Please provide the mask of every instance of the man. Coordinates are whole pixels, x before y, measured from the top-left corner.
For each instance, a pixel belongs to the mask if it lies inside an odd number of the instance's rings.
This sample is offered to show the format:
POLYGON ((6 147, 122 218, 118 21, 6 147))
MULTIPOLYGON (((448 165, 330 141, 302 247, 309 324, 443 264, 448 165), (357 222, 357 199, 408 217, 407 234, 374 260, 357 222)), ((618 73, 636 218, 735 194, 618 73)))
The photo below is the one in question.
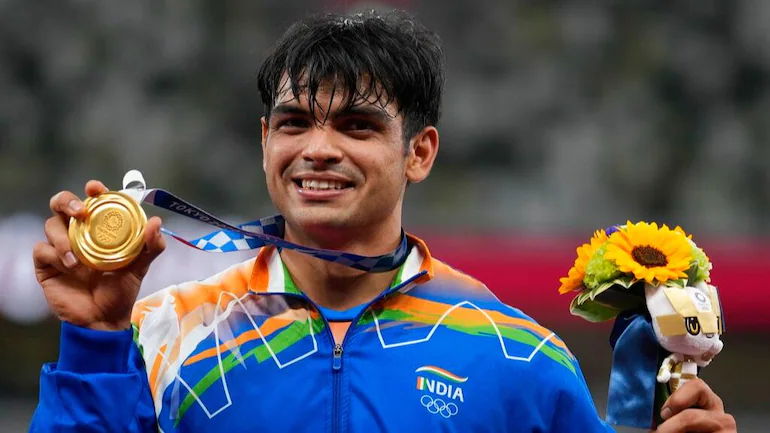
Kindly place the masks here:
MULTIPOLYGON (((609 430, 596 413, 577 362, 562 341, 519 311, 500 303, 483 284, 431 257, 426 245, 413 235, 406 238, 408 257, 386 272, 365 272, 286 249, 262 247, 255 258, 203 281, 174 285, 134 304, 141 280, 165 245, 157 216, 147 221, 144 252, 126 269, 103 273, 86 268, 73 256, 66 234, 69 217, 84 218, 83 205, 75 194, 64 191, 51 198, 52 217, 46 223, 47 242, 37 244, 34 253, 37 276, 53 312, 63 321, 59 363, 43 366, 39 404, 31 431, 226 432, 252 431, 269 432, 310 431, 596 432, 609 430)), ((367 256, 385 255, 403 244, 401 215, 405 188, 428 177, 439 147, 438 121, 443 77, 441 49, 435 36, 403 13, 386 15, 327 16, 308 19, 291 27, 262 66, 258 83, 267 112, 262 121, 263 166, 270 197, 285 218, 284 239, 309 247, 344 251, 367 256)), ((664 408, 665 423, 657 431, 734 431, 734 420, 724 413, 720 399, 699 380, 675 393, 664 408)), ((107 191, 102 183, 91 180, 84 189, 89 197, 107 191)))

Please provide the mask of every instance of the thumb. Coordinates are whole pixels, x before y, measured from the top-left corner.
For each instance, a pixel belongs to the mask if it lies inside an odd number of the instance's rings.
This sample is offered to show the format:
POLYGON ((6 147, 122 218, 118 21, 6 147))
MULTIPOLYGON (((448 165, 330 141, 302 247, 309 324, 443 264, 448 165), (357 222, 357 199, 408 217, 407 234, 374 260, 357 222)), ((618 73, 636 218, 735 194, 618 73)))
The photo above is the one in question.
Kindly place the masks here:
POLYGON ((163 221, 157 216, 153 216, 148 221, 145 227, 144 234, 144 246, 142 251, 132 264, 129 266, 128 270, 141 280, 146 274, 151 264, 166 248, 166 241, 159 231, 163 221))

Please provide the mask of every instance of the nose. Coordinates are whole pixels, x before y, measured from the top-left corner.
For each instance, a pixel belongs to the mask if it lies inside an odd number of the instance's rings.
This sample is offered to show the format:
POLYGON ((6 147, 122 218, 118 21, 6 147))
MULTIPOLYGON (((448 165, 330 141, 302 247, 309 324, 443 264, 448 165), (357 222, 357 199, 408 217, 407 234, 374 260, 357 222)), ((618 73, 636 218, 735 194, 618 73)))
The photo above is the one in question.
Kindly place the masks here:
POLYGON ((336 142, 333 131, 324 126, 313 128, 312 133, 307 136, 308 140, 302 151, 302 159, 311 163, 315 167, 322 167, 336 164, 342 161, 343 157, 343 153, 336 142))

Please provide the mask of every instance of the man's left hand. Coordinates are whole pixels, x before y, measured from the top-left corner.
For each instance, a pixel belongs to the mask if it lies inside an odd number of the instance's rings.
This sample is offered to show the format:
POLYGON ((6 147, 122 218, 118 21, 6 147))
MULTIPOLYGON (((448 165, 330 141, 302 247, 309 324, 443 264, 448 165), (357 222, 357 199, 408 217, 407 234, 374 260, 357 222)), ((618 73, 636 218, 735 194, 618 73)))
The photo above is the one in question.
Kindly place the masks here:
POLYGON ((725 413, 723 403, 720 397, 715 394, 705 382, 700 379, 694 379, 686 383, 672 394, 664 404, 661 411, 661 416, 665 421, 655 429, 655 433, 698 432, 707 432, 720 433, 737 432, 736 422, 732 415, 725 413))

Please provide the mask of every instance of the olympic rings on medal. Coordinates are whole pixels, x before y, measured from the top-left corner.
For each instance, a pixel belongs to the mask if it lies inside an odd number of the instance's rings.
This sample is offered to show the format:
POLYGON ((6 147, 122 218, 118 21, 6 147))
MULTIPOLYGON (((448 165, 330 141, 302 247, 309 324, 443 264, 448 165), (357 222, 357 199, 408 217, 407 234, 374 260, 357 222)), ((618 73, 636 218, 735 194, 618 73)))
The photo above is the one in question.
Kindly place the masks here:
POLYGON ((426 408, 429 413, 434 414, 438 414, 445 418, 448 418, 455 415, 459 412, 458 406, 452 402, 446 403, 443 399, 437 398, 434 399, 431 395, 425 394, 420 398, 421 405, 426 408))

